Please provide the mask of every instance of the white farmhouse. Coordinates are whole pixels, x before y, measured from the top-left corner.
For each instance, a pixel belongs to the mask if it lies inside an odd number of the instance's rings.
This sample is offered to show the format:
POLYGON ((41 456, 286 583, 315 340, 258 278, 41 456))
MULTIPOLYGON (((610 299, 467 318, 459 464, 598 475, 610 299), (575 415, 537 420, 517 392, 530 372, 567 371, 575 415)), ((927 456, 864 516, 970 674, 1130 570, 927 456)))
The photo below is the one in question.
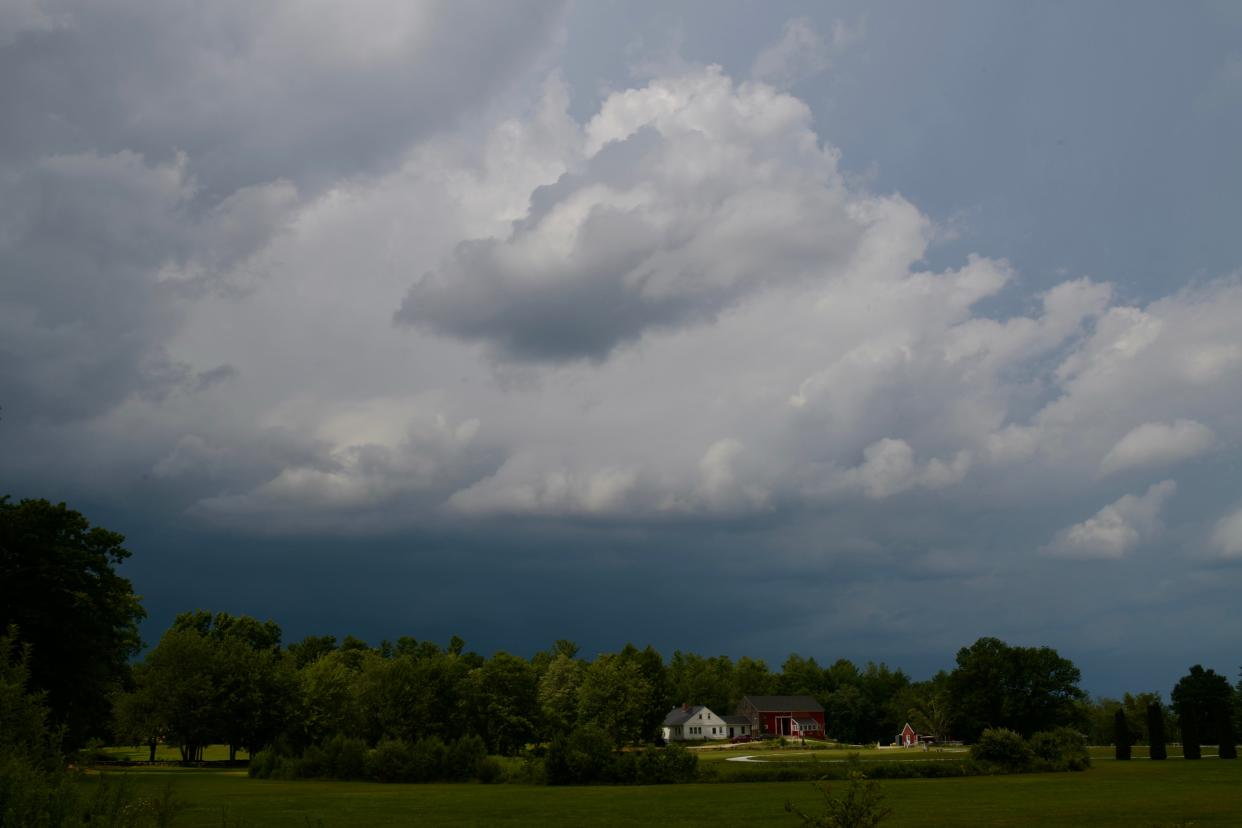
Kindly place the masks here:
POLYGON ((722 740, 730 737, 729 723, 723 718, 704 706, 683 704, 682 706, 674 708, 667 714, 663 722, 662 734, 666 742, 681 741, 722 740))

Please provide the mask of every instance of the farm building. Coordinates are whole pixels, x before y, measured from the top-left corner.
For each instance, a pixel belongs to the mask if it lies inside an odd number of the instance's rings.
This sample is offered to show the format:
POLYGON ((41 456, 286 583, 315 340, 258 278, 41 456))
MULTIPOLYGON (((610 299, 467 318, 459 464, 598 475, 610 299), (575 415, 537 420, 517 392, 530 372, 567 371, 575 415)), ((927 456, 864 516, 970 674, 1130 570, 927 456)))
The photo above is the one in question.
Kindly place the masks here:
POLYGON ((752 731, 751 721, 748 717, 741 715, 727 715, 722 717, 728 726, 728 738, 748 738, 754 735, 752 731))
POLYGON ((806 695, 791 696, 744 696, 738 704, 736 714, 750 721, 752 735, 764 735, 787 736, 807 738, 823 738, 826 732, 824 709, 814 698, 806 695))
POLYGON ((729 738, 730 723, 704 706, 684 704, 674 708, 666 715, 662 725, 662 735, 667 742, 678 741, 722 740, 729 738))
POLYGON ((899 746, 908 747, 914 746, 920 744, 920 738, 918 733, 913 729, 911 725, 907 722, 897 737, 896 741, 899 746))

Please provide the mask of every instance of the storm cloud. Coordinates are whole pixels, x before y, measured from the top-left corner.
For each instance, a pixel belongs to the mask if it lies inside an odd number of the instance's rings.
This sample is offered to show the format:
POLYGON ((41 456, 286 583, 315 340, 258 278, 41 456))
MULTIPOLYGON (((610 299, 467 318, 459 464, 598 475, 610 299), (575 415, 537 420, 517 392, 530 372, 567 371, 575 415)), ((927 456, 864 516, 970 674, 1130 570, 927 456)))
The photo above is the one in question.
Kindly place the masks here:
MULTIPOLYGON (((1123 198, 1067 229, 1062 206, 1036 197, 1049 174, 1080 198, 1100 198, 1099 181, 1050 166, 991 195, 998 155, 1025 170, 998 97, 962 99, 959 55, 910 55, 895 11, 737 12, 726 37, 692 4, 671 9, 683 29, 609 8, 550 4, 80 4, 47 0, 0 12, 0 450, 13 494, 64 498, 133 537, 135 577, 159 624, 192 605, 279 616, 290 631, 466 637, 522 651, 564 636, 604 649, 628 638, 777 659, 794 647, 819 657, 885 658, 921 670, 983 633, 1066 648, 1098 671, 1117 671, 1140 629, 1167 673, 1184 658, 1181 630, 1227 608, 1242 552, 1236 468, 1242 432, 1242 284, 1232 235, 1191 244, 1228 202, 1213 182, 1237 173, 1227 146, 1179 145, 1184 158, 1102 152, 1091 137, 1125 118, 1086 104, 1032 69, 1030 95, 1047 110, 1022 147, 1078 170, 1125 169, 1127 180, 1185 163, 1186 186, 1206 193, 1200 222, 1185 218, 1193 199, 1123 198), (1134 275, 1154 254, 1135 248, 1129 227, 1157 215, 1163 224, 1150 243, 1170 252, 1159 280, 1134 275), (516 621, 500 632, 458 609, 479 594, 516 621), (695 577, 704 595, 681 594, 669 579, 695 577)), ((1230 57, 1216 49, 1192 69, 1171 65, 1195 135, 1242 135, 1219 107, 1230 57)), ((1063 44, 1088 90, 1101 81, 1094 38, 1063 44)), ((999 6, 994 21, 942 37, 1027 38, 999 6)), ((1236 650, 1236 636, 1216 624, 1195 661, 1236 650)), ((1169 22, 1149 9, 1138 23, 1154 39, 1169 22)), ((1074 31, 1095 32, 1099 10, 1081 10, 1074 31)), ((1182 113, 1162 86, 1151 105, 1182 113)))

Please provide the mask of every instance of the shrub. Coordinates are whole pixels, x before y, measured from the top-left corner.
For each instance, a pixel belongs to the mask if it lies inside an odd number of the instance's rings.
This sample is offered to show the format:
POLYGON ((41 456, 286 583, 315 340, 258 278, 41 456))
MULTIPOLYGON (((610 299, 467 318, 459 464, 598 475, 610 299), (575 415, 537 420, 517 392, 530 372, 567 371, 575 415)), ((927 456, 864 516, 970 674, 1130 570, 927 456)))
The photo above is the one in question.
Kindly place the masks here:
POLYGON ((424 782, 435 781, 441 777, 447 756, 447 747, 438 736, 424 737, 413 744, 411 752, 411 775, 409 781, 416 782, 424 782))
POLYGON ((387 783, 408 782, 413 781, 414 763, 411 746, 408 742, 396 739, 383 739, 367 755, 367 777, 376 781, 387 783))
POLYGON ((804 824, 818 828, 874 828, 891 814, 891 810, 883 805, 884 796, 875 781, 867 779, 862 773, 855 771, 850 774, 848 785, 844 794, 838 797, 833 796, 828 785, 823 785, 820 790, 824 800, 824 814, 806 814, 786 799, 785 810, 797 816, 804 824))
POLYGON ((476 774, 479 781, 484 784, 491 784, 503 781, 505 773, 500 761, 493 757, 485 756, 478 761, 476 768, 476 774))
POLYGON ((445 763, 441 772, 441 778, 450 781, 463 781, 476 778, 478 774, 479 764, 487 757, 486 748, 482 738, 477 735, 471 734, 459 739, 447 747, 445 763))
POLYGON ((586 784, 615 775, 612 745, 611 740, 603 730, 594 725, 588 724, 575 729, 567 736, 555 738, 548 749, 545 765, 547 783, 551 785, 586 784))
POLYGON ((1080 771, 1089 768, 1091 764, 1090 755, 1082 735, 1073 729, 1064 727, 1049 731, 1044 731, 1034 734, 1028 742, 1036 761, 1036 765, 1040 770, 1057 771, 1080 771))
POLYGON ((1028 769, 1032 762, 1033 756, 1030 748, 1021 735, 1011 730, 1000 728, 990 728, 983 731, 978 740, 970 749, 971 757, 976 761, 989 764, 1008 772, 1018 772, 1028 769))
POLYGON ((367 745, 362 739, 337 734, 324 745, 326 774, 334 779, 347 780, 363 779, 366 775, 367 745))
POLYGON ((251 757, 248 768, 248 775, 253 778, 267 779, 273 777, 273 773, 280 762, 280 758, 272 749, 260 751, 251 757))
POLYGON ((669 784, 695 781, 698 761, 697 757, 683 746, 674 744, 666 747, 652 747, 643 751, 637 759, 636 780, 638 784, 669 784))
POLYGON ((309 745, 300 758, 287 760, 284 764, 285 774, 281 774, 285 778, 324 778, 330 775, 331 766, 328 755, 324 749, 318 745, 309 745))

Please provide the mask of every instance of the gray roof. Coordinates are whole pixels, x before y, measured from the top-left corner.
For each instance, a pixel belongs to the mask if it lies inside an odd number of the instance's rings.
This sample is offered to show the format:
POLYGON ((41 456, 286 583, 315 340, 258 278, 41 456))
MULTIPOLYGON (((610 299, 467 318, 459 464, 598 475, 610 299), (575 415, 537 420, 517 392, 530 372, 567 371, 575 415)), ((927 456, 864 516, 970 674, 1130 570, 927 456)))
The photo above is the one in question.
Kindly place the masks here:
POLYGON ((727 724, 740 725, 748 725, 752 723, 750 717, 743 715, 725 715, 721 717, 727 724))
POLYGON ((748 703, 760 712, 823 712, 824 708, 812 697, 808 695, 801 695, 785 696, 772 695, 768 696, 744 696, 738 707, 748 703))
POLYGON ((705 708, 700 705, 695 705, 685 709, 679 706, 672 709, 664 718, 663 725, 668 726, 684 724, 705 708))

